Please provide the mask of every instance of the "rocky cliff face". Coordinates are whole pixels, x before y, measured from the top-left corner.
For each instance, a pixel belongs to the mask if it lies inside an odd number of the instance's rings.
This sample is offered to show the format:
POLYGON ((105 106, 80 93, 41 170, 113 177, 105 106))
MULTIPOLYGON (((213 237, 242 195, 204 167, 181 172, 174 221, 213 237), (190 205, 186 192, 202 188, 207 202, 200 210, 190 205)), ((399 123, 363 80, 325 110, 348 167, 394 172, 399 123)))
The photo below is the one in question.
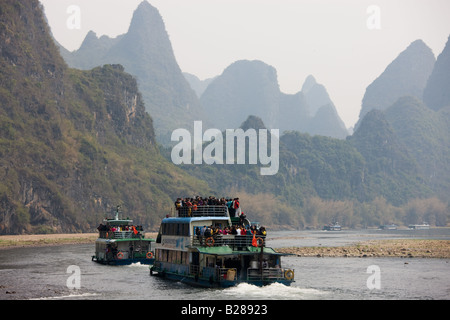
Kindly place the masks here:
POLYGON ((155 228, 159 221, 159 216, 177 193, 193 189, 202 190, 204 184, 188 177, 161 156, 156 145, 151 116, 147 113, 135 79, 119 65, 107 65, 87 71, 69 69, 59 54, 42 14, 42 9, 37 0, 4 0, 0 6, 0 217, 0 233, 46 232, 67 232, 94 231, 99 222, 118 204, 122 204, 127 213, 142 225, 155 228))
POLYGON ((193 125, 194 120, 202 120, 204 112, 195 93, 191 88, 182 73, 176 61, 170 41, 162 18, 157 9, 150 5, 147 1, 143 1, 135 11, 129 29, 127 33, 113 39, 104 36, 98 39, 94 32, 88 33, 80 49, 72 53, 65 53, 64 58, 70 66, 83 69, 88 69, 105 64, 120 64, 124 66, 126 71, 137 78, 147 112, 152 115, 157 139, 160 143, 167 144, 170 140, 170 136, 173 130, 179 128, 190 129, 193 125))

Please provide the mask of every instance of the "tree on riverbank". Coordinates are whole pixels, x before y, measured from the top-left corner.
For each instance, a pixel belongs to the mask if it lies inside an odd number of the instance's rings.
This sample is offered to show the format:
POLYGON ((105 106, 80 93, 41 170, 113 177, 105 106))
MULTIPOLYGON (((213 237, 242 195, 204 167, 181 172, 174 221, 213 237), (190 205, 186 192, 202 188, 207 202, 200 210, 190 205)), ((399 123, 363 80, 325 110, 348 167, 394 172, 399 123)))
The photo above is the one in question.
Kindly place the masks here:
POLYGON ((360 202, 348 200, 325 200, 318 197, 312 197, 305 199, 304 204, 296 210, 289 206, 279 198, 269 194, 260 194, 256 195, 240 192, 241 203, 246 214, 252 221, 258 221, 267 226, 296 229, 313 228, 321 228, 326 224, 337 222, 346 228, 357 228, 376 227, 388 224, 396 224, 400 226, 404 226, 426 222, 433 226, 442 227, 446 226, 450 220, 450 209, 448 205, 437 198, 419 199, 412 199, 402 206, 395 206, 391 204, 383 197, 378 197, 369 202, 360 202))

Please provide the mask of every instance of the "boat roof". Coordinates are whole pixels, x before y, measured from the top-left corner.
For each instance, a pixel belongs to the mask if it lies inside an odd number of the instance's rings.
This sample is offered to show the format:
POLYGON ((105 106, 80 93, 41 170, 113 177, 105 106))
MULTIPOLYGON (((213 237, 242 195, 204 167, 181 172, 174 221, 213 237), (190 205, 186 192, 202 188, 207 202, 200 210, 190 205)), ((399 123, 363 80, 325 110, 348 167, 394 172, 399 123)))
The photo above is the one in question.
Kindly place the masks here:
POLYGON ((207 221, 211 220, 220 221, 228 221, 229 217, 206 216, 205 216, 201 216, 203 217, 180 217, 182 218, 176 217, 172 217, 166 218, 162 220, 162 223, 189 223, 199 221, 207 221))
POLYGON ((155 242, 155 239, 147 238, 141 238, 143 239, 137 238, 129 238, 117 239, 113 239, 99 238, 95 241, 98 242, 112 243, 117 242, 127 242, 125 241, 131 242, 142 241, 151 242, 155 242))
MULTIPOLYGON (((261 252, 261 247, 256 247, 250 246, 246 248, 248 250, 237 251, 233 250, 228 246, 219 246, 215 247, 195 247, 199 253, 213 255, 237 255, 235 254, 244 255, 253 255, 261 252)), ((278 253, 273 249, 269 247, 264 247, 263 253, 266 254, 281 256, 292 255, 285 253, 278 253)))
POLYGON ((127 225, 132 223, 134 221, 130 219, 104 219, 104 221, 106 224, 113 225, 127 225))

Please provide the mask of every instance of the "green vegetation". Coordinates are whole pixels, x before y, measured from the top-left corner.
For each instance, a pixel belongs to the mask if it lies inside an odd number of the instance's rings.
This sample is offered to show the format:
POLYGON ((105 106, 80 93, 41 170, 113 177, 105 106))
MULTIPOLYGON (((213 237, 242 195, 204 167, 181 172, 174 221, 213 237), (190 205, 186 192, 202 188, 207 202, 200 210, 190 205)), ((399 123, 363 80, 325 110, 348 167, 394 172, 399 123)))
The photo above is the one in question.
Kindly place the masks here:
POLYGON ((169 212, 172 199, 181 193, 193 190, 204 191, 208 189, 206 183, 193 179, 162 157, 156 144, 151 117, 146 113, 135 79, 124 71, 123 67, 118 65, 108 65, 87 71, 68 69, 49 35, 38 1, 6 1, 1 4, 2 14, 0 20, 1 53, 0 58, 0 176, 0 233, 93 231, 100 221, 119 203, 123 206, 124 214, 130 215, 137 223, 156 228, 164 215, 169 212))
MULTIPOLYGON (((280 170, 275 176, 261 176, 257 165, 183 165, 182 168, 190 174, 208 182, 210 186, 220 194, 231 195, 239 195, 245 211, 248 216, 266 225, 285 228, 319 228, 335 220, 347 227, 370 227, 393 223, 404 225, 425 221, 440 226, 446 226, 449 216, 449 208, 445 198, 439 199, 418 172, 418 168, 413 158, 409 156, 405 147, 398 140, 393 130, 380 111, 372 111, 354 135, 346 141, 320 136, 312 136, 295 132, 288 132, 280 138, 280 170)), ((241 126, 247 129, 253 124, 257 127, 262 127, 261 122, 252 117, 241 126)), ((169 157, 171 153, 167 150, 162 153, 169 157)))
MULTIPOLYGON (((449 216, 450 111, 449 107, 433 111, 416 98, 402 98, 384 111, 374 110, 367 113, 352 136, 344 140, 289 131, 280 137, 280 170, 275 176, 262 176, 257 165, 186 165, 177 167, 170 161, 170 150, 158 145, 152 119, 146 111, 136 80, 120 65, 106 65, 85 71, 68 68, 52 40, 38 0, 4 0, 0 9, 0 234, 80 232, 93 232, 103 218, 118 204, 122 205, 124 213, 146 227, 154 230, 159 226, 161 218, 170 213, 175 197, 202 195, 239 196, 247 217, 269 226, 287 228, 320 227, 336 220, 346 227, 375 226, 388 223, 407 224, 425 221, 438 226, 447 225, 449 216)), ((163 112, 167 105, 185 106, 185 100, 176 104, 166 97, 177 98, 163 78, 155 77, 161 90, 151 102, 160 109, 153 111, 167 122, 174 120, 163 112)), ((265 127, 260 118, 252 117, 242 126, 246 129, 265 127)), ((135 40, 150 35, 138 32, 138 24, 134 24, 128 36, 135 40)), ((138 13, 136 22, 149 27, 138 13)), ((141 11, 153 11, 144 3, 141 11)), ((192 124, 189 119, 180 117, 181 121, 192 124)), ((196 110, 190 110, 191 117, 196 117, 196 110)), ((284 96, 287 100, 300 98, 284 96)), ((161 24, 157 22, 159 33, 161 24)))

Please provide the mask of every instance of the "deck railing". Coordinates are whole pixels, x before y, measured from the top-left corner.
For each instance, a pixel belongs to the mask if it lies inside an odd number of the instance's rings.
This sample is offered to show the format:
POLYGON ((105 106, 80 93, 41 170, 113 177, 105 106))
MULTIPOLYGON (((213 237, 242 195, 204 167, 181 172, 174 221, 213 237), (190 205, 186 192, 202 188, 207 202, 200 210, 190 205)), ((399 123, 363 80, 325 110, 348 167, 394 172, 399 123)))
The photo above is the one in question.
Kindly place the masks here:
POLYGON ((195 207, 195 206, 186 207, 182 207, 177 209, 179 218, 180 217, 199 217, 206 216, 225 217, 229 216, 228 212, 228 208, 226 206, 214 205, 206 205, 202 206, 195 207))
MULTIPOLYGON (((247 235, 216 235, 208 237, 209 236, 192 236, 191 239, 192 246, 203 247, 211 247, 226 246, 230 246, 233 250, 246 247, 253 246, 253 234, 247 235)), ((265 236, 259 235, 255 236, 256 244, 259 247, 265 245, 265 236)))
POLYGON ((250 281, 258 280, 262 279, 277 280, 284 279, 284 273, 282 269, 280 268, 261 268, 263 269, 255 268, 248 268, 247 271, 247 279, 250 281))
POLYGON ((100 238, 111 239, 125 239, 142 238, 142 234, 143 233, 139 232, 136 234, 132 231, 101 231, 99 232, 99 236, 100 238))

